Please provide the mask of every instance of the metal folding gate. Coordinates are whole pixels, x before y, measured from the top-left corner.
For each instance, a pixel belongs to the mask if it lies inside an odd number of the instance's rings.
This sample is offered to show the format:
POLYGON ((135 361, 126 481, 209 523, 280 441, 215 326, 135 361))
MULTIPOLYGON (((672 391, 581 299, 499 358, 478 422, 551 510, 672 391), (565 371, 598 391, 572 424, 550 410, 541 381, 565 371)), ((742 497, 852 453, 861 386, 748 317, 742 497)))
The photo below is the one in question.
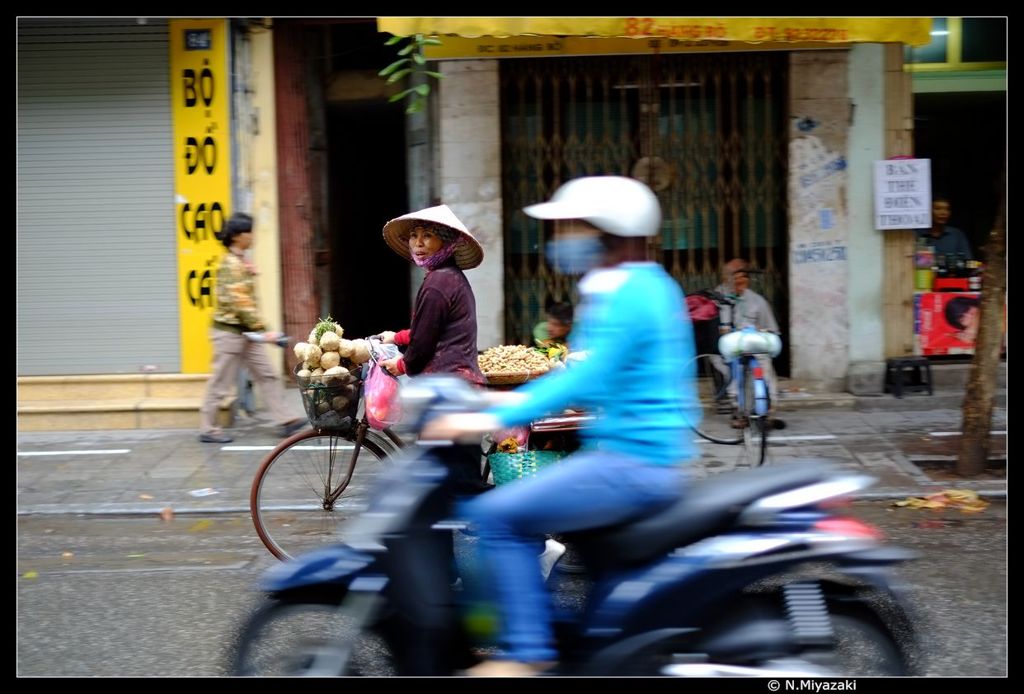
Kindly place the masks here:
POLYGON ((150 366, 162 372, 179 372, 181 365, 174 188, 175 153, 173 140, 167 19, 108 18, 21 17, 17 24, 17 179, 16 271, 17 371, 19 376, 133 373, 150 366), (59 313, 62 331, 75 335, 75 348, 57 359, 40 348, 39 337, 53 330, 53 312, 59 313))
POLYGON ((734 257, 745 257, 764 273, 752 276, 752 287, 768 297, 782 326, 786 324, 785 259, 786 235, 786 178, 785 97, 786 53, 752 53, 505 60, 501 64, 506 312, 506 341, 527 343, 547 301, 574 300, 576 278, 559 275, 544 262, 544 243, 553 230, 522 212, 522 206, 544 200, 562 183, 580 175, 613 174, 632 176, 648 182, 658 195, 665 213, 660 235, 649 247, 649 258, 659 260, 687 291, 718 285, 720 265, 734 257))

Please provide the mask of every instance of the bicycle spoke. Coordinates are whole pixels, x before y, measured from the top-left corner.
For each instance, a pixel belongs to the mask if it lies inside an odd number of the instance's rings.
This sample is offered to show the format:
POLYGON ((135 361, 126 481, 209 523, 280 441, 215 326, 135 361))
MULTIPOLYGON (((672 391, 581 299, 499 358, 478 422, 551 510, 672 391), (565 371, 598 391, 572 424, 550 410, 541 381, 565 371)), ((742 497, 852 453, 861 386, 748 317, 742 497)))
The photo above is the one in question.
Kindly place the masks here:
POLYGON ((335 486, 335 480, 344 479, 342 470, 348 471, 355 457, 355 449, 344 469, 338 458, 338 451, 343 447, 341 438, 330 436, 325 438, 326 442, 315 445, 297 445, 291 449, 296 458, 301 458, 302 462, 295 464, 294 473, 301 482, 301 486, 308 488, 312 494, 323 500, 337 497, 343 489, 342 485, 335 486))
POLYGON ((342 529, 345 523, 356 515, 365 501, 371 478, 380 470, 379 461, 387 455, 381 447, 367 439, 357 446, 355 441, 325 432, 310 432, 308 436, 271 453, 260 468, 251 501, 254 522, 265 545, 278 556, 295 554, 343 540, 342 529))

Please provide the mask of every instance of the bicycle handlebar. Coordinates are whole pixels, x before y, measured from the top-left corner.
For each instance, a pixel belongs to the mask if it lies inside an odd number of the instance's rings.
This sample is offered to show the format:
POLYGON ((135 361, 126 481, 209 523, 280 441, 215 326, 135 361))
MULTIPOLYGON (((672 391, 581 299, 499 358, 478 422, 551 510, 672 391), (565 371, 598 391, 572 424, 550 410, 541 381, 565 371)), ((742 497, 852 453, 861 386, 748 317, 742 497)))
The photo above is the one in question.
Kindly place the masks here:
POLYGON ((370 361, 376 364, 379 360, 378 355, 379 344, 383 344, 380 338, 380 334, 373 335, 370 335, 362 339, 364 339, 370 347, 369 351, 370 355, 370 361))
POLYGON ((730 306, 735 306, 736 300, 711 289, 702 289, 695 292, 693 294, 703 296, 718 304, 722 304, 730 306))
POLYGON ((291 337, 285 334, 280 334, 273 340, 267 340, 266 337, 267 333, 263 331, 247 331, 242 334, 251 341, 256 342, 273 343, 280 347, 285 348, 290 344, 291 337))

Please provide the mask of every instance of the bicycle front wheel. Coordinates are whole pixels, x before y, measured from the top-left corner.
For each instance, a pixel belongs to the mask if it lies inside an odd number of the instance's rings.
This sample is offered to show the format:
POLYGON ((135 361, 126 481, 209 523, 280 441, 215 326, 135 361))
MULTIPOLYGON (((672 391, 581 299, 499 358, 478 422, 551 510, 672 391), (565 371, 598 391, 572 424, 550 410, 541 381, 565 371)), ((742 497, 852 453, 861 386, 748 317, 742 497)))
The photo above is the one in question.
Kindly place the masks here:
POLYGON ((743 436, 748 458, 752 467, 763 465, 766 459, 768 429, 766 417, 760 416, 749 416, 748 425, 743 431, 743 436))
POLYGON ((376 432, 367 431, 360 444, 354 432, 341 435, 319 430, 308 430, 283 441, 261 463, 251 488, 250 507, 256 531, 267 549, 279 559, 284 560, 326 545, 344 541, 344 525, 362 510, 373 479, 395 448, 376 432))
POLYGON ((733 410, 730 397, 727 392, 729 381, 728 365, 716 355, 702 354, 694 358, 698 389, 702 412, 702 418, 700 424, 690 423, 692 430, 703 438, 714 443, 734 445, 743 441, 743 432, 731 426, 733 410))
POLYGON ((758 399, 758 389, 763 393, 766 385, 762 380, 756 378, 750 364, 745 364, 743 374, 744 394, 742 411, 741 415, 748 425, 741 431, 747 459, 753 468, 764 464, 767 452, 767 438, 768 434, 767 417, 763 414, 759 414, 758 399))

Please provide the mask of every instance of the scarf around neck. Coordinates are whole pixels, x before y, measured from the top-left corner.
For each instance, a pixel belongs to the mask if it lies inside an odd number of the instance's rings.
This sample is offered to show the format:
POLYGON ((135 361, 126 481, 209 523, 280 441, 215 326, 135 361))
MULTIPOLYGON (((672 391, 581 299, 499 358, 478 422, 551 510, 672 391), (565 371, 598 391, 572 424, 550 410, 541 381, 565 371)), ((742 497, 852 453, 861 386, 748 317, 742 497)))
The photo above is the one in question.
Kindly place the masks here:
POLYGON ((444 243, 441 249, 432 255, 420 260, 413 257, 412 259, 416 265, 428 271, 434 270, 441 265, 451 257, 462 241, 461 235, 452 229, 435 227, 433 230, 444 243))

